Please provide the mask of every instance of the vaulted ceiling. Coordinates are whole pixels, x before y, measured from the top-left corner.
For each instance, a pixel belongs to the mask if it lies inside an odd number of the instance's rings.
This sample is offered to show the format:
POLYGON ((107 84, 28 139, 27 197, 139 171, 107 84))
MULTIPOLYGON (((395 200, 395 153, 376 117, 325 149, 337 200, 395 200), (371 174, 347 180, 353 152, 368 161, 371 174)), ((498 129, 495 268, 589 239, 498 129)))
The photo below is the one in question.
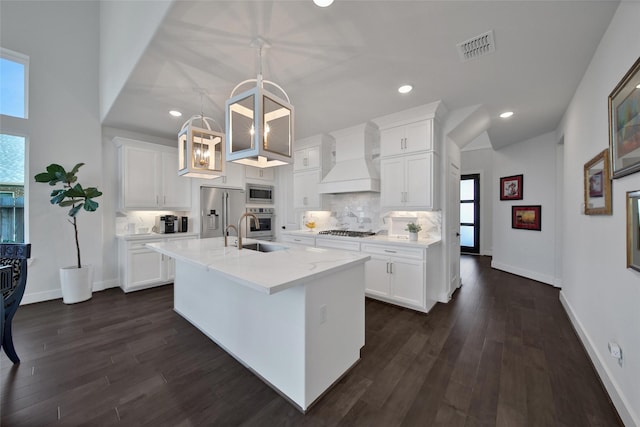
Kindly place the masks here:
POLYGON ((203 112, 224 126, 224 103, 238 82, 256 77, 258 70, 258 50, 250 45, 257 36, 266 39, 271 46, 263 50, 263 76, 285 88, 296 110, 295 125, 296 138, 337 130, 381 116, 442 99, 449 111, 477 105, 483 105, 492 117, 488 135, 495 149, 555 130, 592 56, 618 5, 617 1, 337 1, 329 8, 319 8, 309 0, 277 1, 175 1, 104 120, 105 125, 174 139, 188 116, 203 112), (456 44, 491 30, 494 34, 496 52, 465 62, 460 61, 456 44), (406 82, 415 88, 408 94, 400 95, 396 89, 406 82), (509 120, 498 119, 498 113, 510 109, 516 114, 509 120), (176 108, 184 113, 182 118, 171 118, 167 112, 176 108))

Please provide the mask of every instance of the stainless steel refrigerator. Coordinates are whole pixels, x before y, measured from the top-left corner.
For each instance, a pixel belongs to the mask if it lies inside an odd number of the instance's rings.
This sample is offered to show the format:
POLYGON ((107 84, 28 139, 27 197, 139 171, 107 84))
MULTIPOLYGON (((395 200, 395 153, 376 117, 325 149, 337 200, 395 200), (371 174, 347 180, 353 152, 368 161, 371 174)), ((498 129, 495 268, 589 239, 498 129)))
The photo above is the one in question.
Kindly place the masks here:
MULTIPOLYGON (((237 225, 238 220, 245 211, 245 190, 207 187, 202 186, 200 190, 201 225, 200 238, 218 237, 222 237, 228 224, 237 225)), ((235 235, 233 231, 230 234, 235 235)))

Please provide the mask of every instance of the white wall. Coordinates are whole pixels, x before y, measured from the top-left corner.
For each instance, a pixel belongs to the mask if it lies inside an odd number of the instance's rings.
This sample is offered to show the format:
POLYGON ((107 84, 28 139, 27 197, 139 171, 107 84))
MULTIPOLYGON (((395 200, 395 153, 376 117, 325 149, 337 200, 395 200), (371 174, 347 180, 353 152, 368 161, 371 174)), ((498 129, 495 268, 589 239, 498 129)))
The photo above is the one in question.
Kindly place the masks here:
POLYGON ((493 222, 493 254, 492 267, 549 284, 557 284, 555 263, 556 205, 556 153, 557 139, 554 133, 548 133, 532 139, 508 146, 493 153, 494 177, 494 185, 498 187, 500 177, 523 174, 523 200, 511 201, 500 201, 499 191, 494 191, 493 222), (512 207, 516 205, 541 205, 541 231, 514 229, 511 226, 512 207))
POLYGON ((494 178, 493 165, 493 148, 468 149, 466 146, 461 152, 461 175, 480 173, 480 255, 492 255, 493 245, 493 214, 494 192, 497 187, 496 178, 494 178))
MULTIPOLYGON (((2 130, 28 136, 28 158, 25 175, 27 196, 28 240, 32 245, 32 256, 24 303, 61 297, 58 275, 58 268, 75 264, 75 246, 72 226, 67 221, 67 210, 49 204, 50 186, 34 183, 33 177, 51 163, 58 163, 69 169, 79 162, 87 163, 79 171, 79 182, 84 186, 95 186, 104 191, 111 190, 102 187, 101 132, 98 107, 98 89, 99 7, 97 2, 1 1, 0 6, 0 43, 4 47, 30 56, 30 111, 28 120, 2 118, 2 130)), ((95 264, 95 282, 102 283, 104 274, 102 267, 102 217, 104 210, 102 206, 94 213, 81 212, 78 216, 80 242, 83 264, 95 264)))
POLYGON ((608 145, 608 116, 607 97, 640 55, 640 33, 637 28, 640 15, 640 3, 622 1, 588 68, 565 115, 561 128, 564 139, 564 175, 563 286, 561 298, 611 397, 626 425, 640 425, 640 273, 626 269, 626 225, 625 206, 626 192, 640 189, 640 172, 613 181, 613 216, 587 216, 580 213, 583 200, 583 165, 608 145), (608 355, 607 343, 615 340, 623 350, 623 363, 620 367, 616 360, 608 355))

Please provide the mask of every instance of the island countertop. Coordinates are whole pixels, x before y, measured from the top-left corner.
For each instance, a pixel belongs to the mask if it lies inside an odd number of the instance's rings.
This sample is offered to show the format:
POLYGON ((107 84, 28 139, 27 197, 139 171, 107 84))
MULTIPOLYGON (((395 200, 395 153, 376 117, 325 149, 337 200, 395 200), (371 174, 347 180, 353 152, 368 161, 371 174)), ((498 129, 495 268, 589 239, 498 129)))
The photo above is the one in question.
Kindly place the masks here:
MULTIPOLYGON (((290 288, 302 283, 369 260, 369 255, 338 250, 307 247, 288 246, 284 244, 248 239, 243 240, 244 244, 259 242, 264 244, 285 247, 285 249, 271 252, 260 252, 247 249, 238 250, 235 246, 224 247, 224 237, 213 238, 181 240, 145 244, 149 248, 180 261, 219 273, 235 282, 264 293, 271 294, 290 288)), ((229 245, 236 239, 231 239, 229 245)))

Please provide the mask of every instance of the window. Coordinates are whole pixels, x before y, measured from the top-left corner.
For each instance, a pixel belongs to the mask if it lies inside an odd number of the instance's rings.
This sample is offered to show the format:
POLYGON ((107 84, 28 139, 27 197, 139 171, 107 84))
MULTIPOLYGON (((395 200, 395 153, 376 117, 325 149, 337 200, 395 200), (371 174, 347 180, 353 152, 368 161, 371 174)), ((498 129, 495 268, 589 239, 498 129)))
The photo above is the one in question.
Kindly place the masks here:
POLYGON ((20 243, 24 242, 24 199, 25 145, 26 141, 24 137, 0 134, 0 176, 0 243, 15 242, 20 243))
POLYGON ((28 119, 28 85, 29 57, 25 55, 6 49, 0 47, 0 114, 24 119, 28 119))
POLYGON ((478 254, 480 249, 479 244, 479 181, 480 177, 479 174, 470 174, 461 176, 460 187, 460 236, 461 252, 478 254))

